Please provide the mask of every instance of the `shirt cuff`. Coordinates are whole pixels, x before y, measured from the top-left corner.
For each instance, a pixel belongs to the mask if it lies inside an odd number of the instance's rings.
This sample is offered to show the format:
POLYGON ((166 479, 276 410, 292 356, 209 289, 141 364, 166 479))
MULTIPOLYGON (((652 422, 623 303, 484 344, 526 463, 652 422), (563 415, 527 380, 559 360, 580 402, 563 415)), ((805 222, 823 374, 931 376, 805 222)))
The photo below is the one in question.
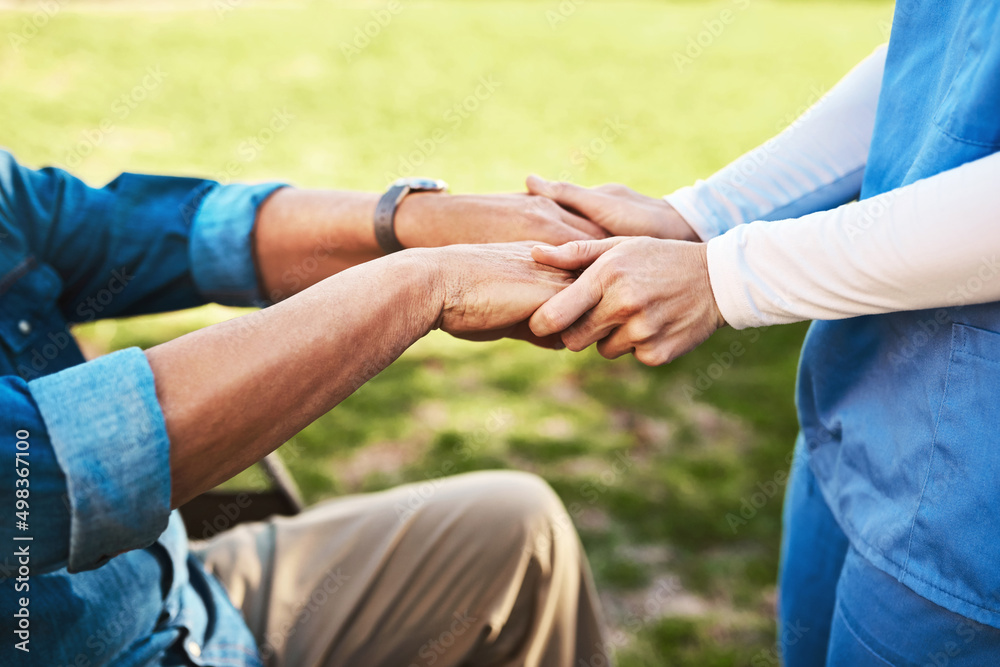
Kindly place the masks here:
POLYGON ((748 269, 743 258, 744 247, 742 229, 738 229, 712 239, 707 244, 707 259, 710 284, 719 309, 727 324, 735 329, 768 326, 762 315, 753 308, 746 286, 748 282, 746 274, 748 269))
POLYGON ((205 195, 192 223, 190 247, 193 279, 201 294, 208 299, 225 305, 242 306, 262 305, 258 287, 258 279, 252 251, 252 234, 259 206, 273 193, 286 185, 277 182, 256 185, 233 184, 215 186, 205 195))
POLYGON ((156 396, 153 374, 144 353, 139 348, 129 348, 30 382, 28 386, 45 423, 57 459, 66 477, 70 511, 70 542, 68 570, 74 572, 96 568, 118 553, 151 545, 166 528, 170 514, 171 486, 169 460, 169 443, 164 418, 156 396))
POLYGON ((663 197, 681 216, 695 232, 702 241, 707 241, 723 234, 737 222, 730 224, 725 221, 733 218, 733 211, 726 211, 724 205, 703 194, 708 187, 703 180, 698 182, 693 186, 685 186, 671 194, 663 197))

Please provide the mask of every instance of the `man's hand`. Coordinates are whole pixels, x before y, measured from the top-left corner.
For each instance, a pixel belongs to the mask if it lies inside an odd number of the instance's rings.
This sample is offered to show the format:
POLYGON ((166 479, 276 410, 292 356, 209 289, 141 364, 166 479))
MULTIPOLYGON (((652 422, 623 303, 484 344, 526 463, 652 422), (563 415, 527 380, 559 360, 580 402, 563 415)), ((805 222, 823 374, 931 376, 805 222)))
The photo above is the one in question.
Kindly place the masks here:
POLYGON ((431 193, 414 193, 404 199, 396 213, 395 230, 400 243, 406 248, 435 247, 457 244, 473 244, 521 241, 540 241, 546 243, 559 244, 574 240, 602 238, 607 235, 600 226, 561 207, 550 199, 522 194, 467 195, 451 195, 431 193))
POLYGON ((537 263, 531 256, 534 241, 508 244, 462 245, 426 251, 421 251, 436 269, 435 292, 441 300, 441 311, 436 326, 457 337, 473 340, 492 340, 507 337, 523 339, 540 346, 558 348, 563 347, 558 335, 536 337, 527 325, 527 320, 538 307, 572 283, 575 275, 568 271, 537 263))
POLYGON ((601 240, 568 243, 560 247, 536 246, 531 253, 538 262, 567 270, 585 269, 576 282, 547 301, 530 319, 530 329, 540 337, 559 333, 567 348, 578 352, 596 341, 600 353, 609 359, 632 352, 640 362, 652 366, 665 364, 695 348, 725 323, 715 301, 708 277, 706 245, 686 242, 645 238, 612 238, 601 240))
POLYGON ((407 250, 346 269, 270 307, 194 332, 146 350, 170 441, 172 505, 179 506, 248 467, 345 398, 398 357, 410 345, 436 327, 460 336, 484 339, 525 333, 536 342, 525 323, 537 308, 572 282, 573 273, 537 263, 531 258, 531 242, 407 250))
POLYGON ((611 184, 588 188, 569 183, 548 181, 533 174, 527 178, 527 188, 530 193, 548 198, 566 208, 582 215, 614 236, 649 236, 654 238, 693 241, 700 240, 693 230, 675 209, 662 198, 653 198, 638 193, 623 185, 611 184))
MULTIPOLYGON (((264 298, 274 302, 287 298, 341 271, 384 256, 375 239, 374 214, 379 198, 378 194, 284 188, 274 193, 259 209, 253 244, 264 298)), ((395 215, 396 238, 407 248, 427 248, 458 244, 530 241, 559 244, 574 240, 601 238, 607 236, 601 227, 561 207, 550 199, 522 194, 476 195, 452 195, 432 193, 415 193, 404 198, 395 215)))

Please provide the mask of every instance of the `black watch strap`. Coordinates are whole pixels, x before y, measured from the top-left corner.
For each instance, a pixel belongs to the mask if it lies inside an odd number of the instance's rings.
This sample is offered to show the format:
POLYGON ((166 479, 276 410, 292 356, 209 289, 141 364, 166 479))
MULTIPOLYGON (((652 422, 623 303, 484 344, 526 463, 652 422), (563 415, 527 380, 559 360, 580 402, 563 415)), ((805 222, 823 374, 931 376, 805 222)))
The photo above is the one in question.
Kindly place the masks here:
POLYGON ((374 230, 377 243, 385 253, 390 254, 404 249, 397 238, 394 226, 394 218, 399 204, 411 189, 408 185, 393 185, 383 194, 376 207, 374 218, 374 230))

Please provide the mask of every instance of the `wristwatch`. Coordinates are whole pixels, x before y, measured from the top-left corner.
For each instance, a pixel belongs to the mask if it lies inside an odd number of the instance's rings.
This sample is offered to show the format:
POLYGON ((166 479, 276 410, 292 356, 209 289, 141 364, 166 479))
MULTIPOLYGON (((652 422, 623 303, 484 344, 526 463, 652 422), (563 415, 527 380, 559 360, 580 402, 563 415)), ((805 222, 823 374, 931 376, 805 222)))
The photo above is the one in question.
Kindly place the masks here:
POLYGON ((438 179, 418 178, 400 178, 393 183, 381 198, 376 207, 374 218, 374 226, 375 236, 379 246, 388 254, 399 251, 404 249, 396 235, 394 225, 394 220, 397 208, 404 198, 412 192, 447 192, 448 186, 446 182, 438 179))

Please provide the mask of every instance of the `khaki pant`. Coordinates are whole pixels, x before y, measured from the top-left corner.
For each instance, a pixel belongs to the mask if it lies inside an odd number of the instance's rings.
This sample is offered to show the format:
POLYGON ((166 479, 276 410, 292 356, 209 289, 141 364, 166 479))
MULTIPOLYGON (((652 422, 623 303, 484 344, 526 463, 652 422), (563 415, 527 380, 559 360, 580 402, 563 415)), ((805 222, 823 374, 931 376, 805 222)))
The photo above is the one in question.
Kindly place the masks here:
POLYGON ((584 552, 564 508, 552 489, 535 476, 514 472, 480 472, 400 487, 380 493, 348 497, 320 504, 299 515, 242 525, 191 548, 223 584, 256 637, 266 663, 272 667, 390 667, 513 666, 574 667, 611 664, 602 638, 598 604, 584 552))

